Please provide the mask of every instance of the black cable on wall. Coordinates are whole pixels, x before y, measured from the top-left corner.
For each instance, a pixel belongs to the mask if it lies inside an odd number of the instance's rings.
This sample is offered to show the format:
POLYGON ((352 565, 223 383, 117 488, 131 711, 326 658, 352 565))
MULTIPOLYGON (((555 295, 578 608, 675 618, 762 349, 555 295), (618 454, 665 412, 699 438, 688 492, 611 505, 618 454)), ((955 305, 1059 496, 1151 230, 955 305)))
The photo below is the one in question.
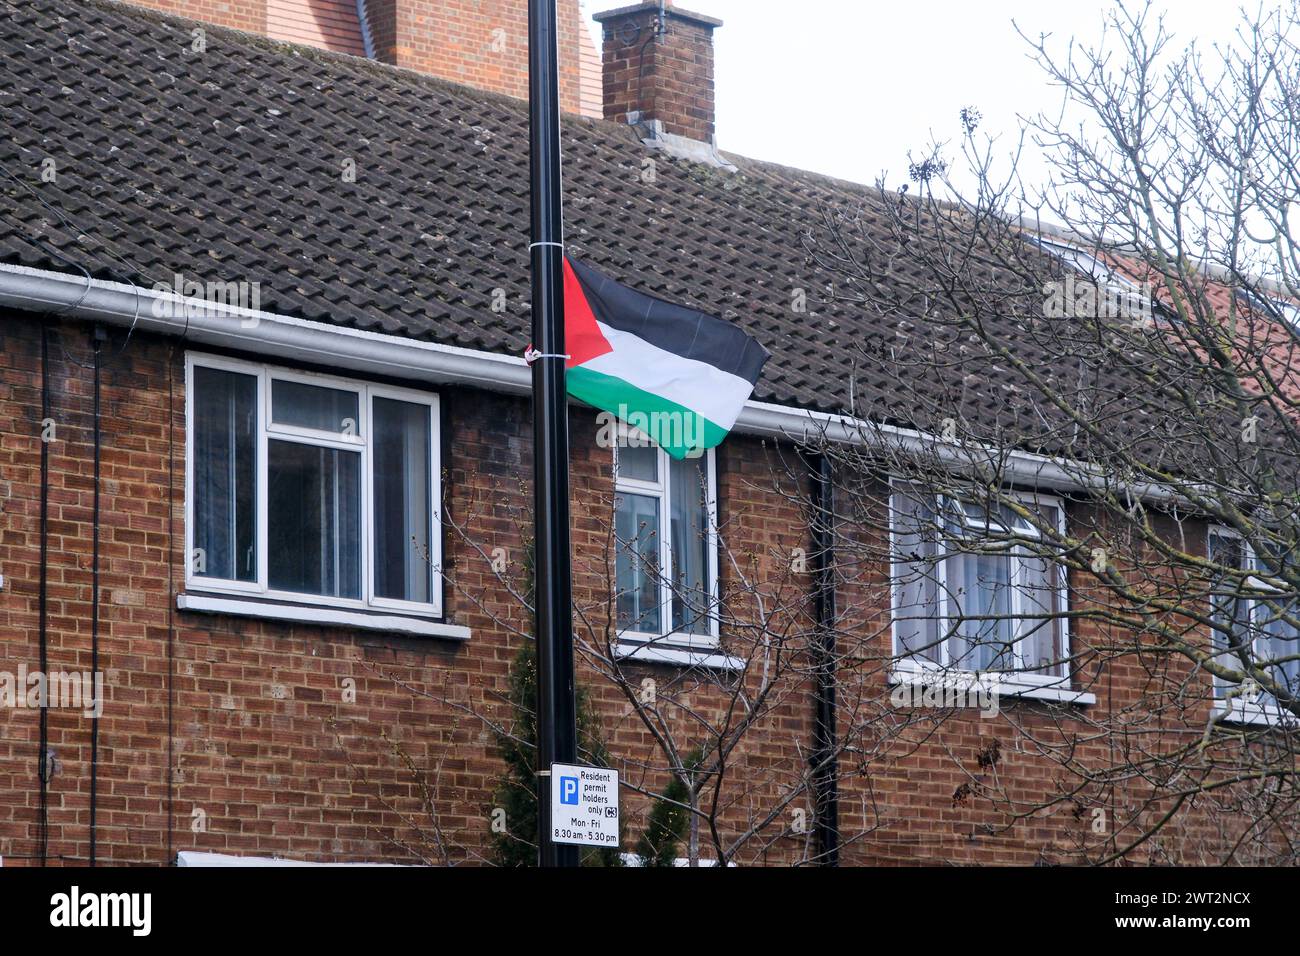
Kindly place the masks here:
MULTIPOLYGON (((167 406, 168 424, 168 548, 167 573, 168 591, 167 678, 167 723, 166 804, 167 809, 166 862, 169 866, 175 862, 174 847, 174 809, 175 787, 174 758, 175 650, 175 619, 176 597, 174 578, 175 558, 175 519, 176 503, 175 456, 175 372, 177 351, 184 339, 174 345, 168 356, 168 402, 167 406)), ((184 555, 184 560, 188 563, 190 555, 184 555)))
MULTIPOLYGON (((99 672, 100 538, 101 451, 101 381, 102 377, 101 346, 107 335, 103 326, 95 325, 92 330, 93 360, 93 503, 92 532, 92 585, 91 608, 92 681, 99 672)), ((97 771, 99 724, 99 715, 103 707, 103 700, 96 702, 95 712, 92 716, 90 782, 89 865, 95 867, 97 854, 97 771)))
MULTIPOLYGON (((49 344, 47 321, 41 325, 41 397, 42 419, 38 424, 41 442, 40 461, 40 551, 38 617, 39 666, 42 674, 48 673, 48 520, 49 490, 49 442, 46 430, 50 417, 49 344)), ((48 850, 48 708, 41 707, 39 713, 39 745, 37 766, 39 786, 38 823, 38 845, 41 864, 46 865, 48 850)))
POLYGON ((815 594, 816 639, 814 644, 815 686, 812 763, 815 810, 815 831, 819 864, 827 866, 838 866, 840 844, 838 798, 838 748, 836 726, 836 624, 837 610, 834 547, 834 485, 831 459, 824 454, 815 454, 810 460, 812 512, 810 525, 815 594))

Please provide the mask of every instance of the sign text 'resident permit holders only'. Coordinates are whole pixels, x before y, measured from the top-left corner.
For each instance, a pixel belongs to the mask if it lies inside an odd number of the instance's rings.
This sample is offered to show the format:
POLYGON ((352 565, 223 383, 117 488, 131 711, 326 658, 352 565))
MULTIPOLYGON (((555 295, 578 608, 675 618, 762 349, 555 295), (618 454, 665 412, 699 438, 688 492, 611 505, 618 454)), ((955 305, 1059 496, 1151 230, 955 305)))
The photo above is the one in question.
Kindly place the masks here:
POLYGON ((551 835, 553 842, 591 846, 616 847, 619 842, 619 792, 617 771, 601 768, 556 763, 551 765, 551 835))

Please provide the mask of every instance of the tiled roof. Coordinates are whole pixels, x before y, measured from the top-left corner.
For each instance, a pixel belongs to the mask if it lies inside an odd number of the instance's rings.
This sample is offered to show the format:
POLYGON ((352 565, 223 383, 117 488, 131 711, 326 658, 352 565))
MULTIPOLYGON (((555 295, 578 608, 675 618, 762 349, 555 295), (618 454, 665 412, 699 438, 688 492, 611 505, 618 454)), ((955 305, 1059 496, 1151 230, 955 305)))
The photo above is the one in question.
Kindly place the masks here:
MULTIPOLYGON (((529 337, 527 109, 523 102, 366 61, 207 26, 205 52, 192 51, 193 23, 106 0, 0 0, 5 26, 0 35, 0 165, 26 187, 0 173, 0 261, 66 271, 77 262, 98 277, 126 280, 128 263, 152 283, 186 279, 260 282, 261 309, 304 318, 496 352, 521 352, 529 337), (53 160, 56 181, 42 182, 44 161, 53 160), (59 209, 76 227, 67 228, 45 204, 59 209), (355 162, 355 182, 345 182, 344 164, 355 162), (503 289, 507 309, 494 310, 503 289)), ((887 366, 923 335, 907 317, 888 319, 825 290, 839 279, 819 269, 804 252, 806 237, 824 226, 828 209, 851 218, 858 233, 884 232, 883 198, 879 190, 734 156, 735 174, 649 152, 628 127, 572 115, 563 124, 567 238, 570 250, 633 287, 727 318, 753 334, 773 354, 754 393, 757 399, 824 410, 870 407, 877 418, 929 427, 898 401, 887 366), (791 308, 798 289, 806 290, 807 311, 791 308)), ((949 363, 950 381, 935 384, 936 395, 967 420, 1000 418, 1014 405, 995 369, 959 370, 949 363)))

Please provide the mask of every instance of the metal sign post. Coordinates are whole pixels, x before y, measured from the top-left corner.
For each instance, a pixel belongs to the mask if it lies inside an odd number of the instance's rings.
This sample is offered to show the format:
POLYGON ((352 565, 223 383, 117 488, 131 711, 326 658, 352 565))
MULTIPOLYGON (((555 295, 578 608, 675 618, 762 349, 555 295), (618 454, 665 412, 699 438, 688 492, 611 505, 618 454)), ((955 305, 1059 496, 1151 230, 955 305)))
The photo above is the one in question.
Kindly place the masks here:
POLYGON ((537 353, 531 367, 534 423, 535 585, 534 591, 538 698, 537 735, 539 866, 578 866, 578 847, 554 841, 551 823, 552 784, 547 775, 553 763, 575 764, 577 756, 570 561, 567 406, 564 356, 563 241, 556 14, 555 0, 529 0, 529 56, 532 344, 537 353))

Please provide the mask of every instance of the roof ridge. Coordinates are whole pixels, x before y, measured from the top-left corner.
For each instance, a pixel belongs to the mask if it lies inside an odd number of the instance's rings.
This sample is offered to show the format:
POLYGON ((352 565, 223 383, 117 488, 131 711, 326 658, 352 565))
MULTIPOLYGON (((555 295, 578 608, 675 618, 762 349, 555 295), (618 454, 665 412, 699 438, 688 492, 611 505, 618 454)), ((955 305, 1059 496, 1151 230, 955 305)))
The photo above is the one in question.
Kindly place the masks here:
MULTIPOLYGON (((454 93, 465 94, 508 107, 526 106, 527 101, 521 98, 444 78, 407 67, 365 57, 269 37, 265 35, 140 5, 129 0, 78 0, 78 6, 96 7, 104 11, 136 16, 159 23, 174 22, 194 25, 218 36, 232 36, 249 46, 280 55, 288 52, 327 64, 454 93)), ((588 117, 578 113, 562 112, 563 121, 578 121, 590 124, 599 123, 622 129, 624 125, 600 118, 588 117)))
MULTIPOLYGON (((79 0, 79 5, 136 16, 156 22, 177 22, 199 26, 219 36, 232 36, 252 47, 282 55, 286 52, 360 72, 480 99, 506 108, 527 109, 525 99, 459 82, 405 67, 355 55, 272 38, 259 34, 145 6, 126 0, 79 0)), ((846 189, 882 198, 889 192, 875 183, 855 181, 728 150, 718 150, 725 158, 775 174, 795 174, 809 182, 832 188, 846 189)), ((571 112, 562 112, 562 122, 598 128, 603 127, 631 142, 642 143, 641 138, 631 125, 599 117, 590 117, 571 112)), ((687 162, 697 162, 681 157, 687 162)))

